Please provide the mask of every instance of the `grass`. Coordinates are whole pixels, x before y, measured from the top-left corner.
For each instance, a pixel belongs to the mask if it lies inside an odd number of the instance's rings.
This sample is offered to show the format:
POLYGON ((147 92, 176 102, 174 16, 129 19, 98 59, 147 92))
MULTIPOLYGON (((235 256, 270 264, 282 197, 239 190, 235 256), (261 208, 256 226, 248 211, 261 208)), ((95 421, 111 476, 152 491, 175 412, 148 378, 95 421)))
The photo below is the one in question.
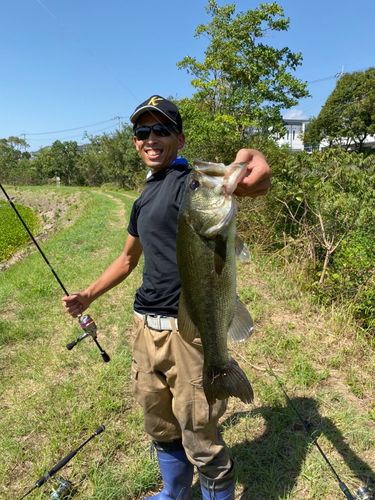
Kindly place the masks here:
POLYGON ((38 219, 35 213, 29 208, 17 204, 13 204, 13 208, 9 203, 0 200, 0 261, 4 260, 10 256, 15 250, 19 246, 29 240, 29 235, 25 230, 15 210, 16 210, 30 230, 33 231, 38 227, 38 219))
MULTIPOLYGON (((105 432, 91 440, 61 471, 61 475, 73 484, 71 499, 136 500, 160 492, 160 477, 157 464, 149 458, 149 439, 143 430, 142 413, 132 398, 130 375, 131 352, 129 336, 134 292, 141 280, 141 266, 122 284, 96 301, 89 310, 98 327, 99 342, 111 357, 111 363, 103 363, 95 343, 86 339, 69 352, 64 346, 82 334, 78 322, 64 313, 60 301, 64 293, 41 257, 32 246, 28 246, 19 259, 0 273, 0 427, 0 497, 8 500, 21 497, 54 465, 89 438, 99 425, 105 425, 105 432)), ((363 485, 375 485, 374 432, 375 428, 374 347, 362 334, 346 311, 322 308, 300 290, 292 269, 282 267, 269 256, 262 256, 253 249, 251 264, 238 266, 238 292, 255 319, 255 332, 247 343, 230 346, 231 352, 246 372, 256 395, 253 405, 245 405, 232 397, 221 423, 221 429, 236 467, 237 480, 236 497, 244 500, 303 499, 339 500, 344 497, 337 482, 281 390, 282 386, 318 441, 337 473, 352 491, 363 485)), ((121 251, 126 237, 126 227, 133 200, 121 192, 83 189, 26 188, 17 190, 17 200, 35 208, 43 223, 52 225, 41 237, 41 246, 69 293, 86 288, 121 251)), ((42 499, 53 486, 49 483, 30 494, 30 499, 42 499)), ((201 498, 195 474, 192 499, 201 498)))

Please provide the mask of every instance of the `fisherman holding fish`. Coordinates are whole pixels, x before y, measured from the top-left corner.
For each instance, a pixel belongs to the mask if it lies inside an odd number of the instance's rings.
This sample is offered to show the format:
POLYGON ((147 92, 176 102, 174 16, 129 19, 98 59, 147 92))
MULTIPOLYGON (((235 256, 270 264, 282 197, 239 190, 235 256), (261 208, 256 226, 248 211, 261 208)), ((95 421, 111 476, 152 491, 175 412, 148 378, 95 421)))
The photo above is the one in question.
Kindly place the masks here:
POLYGON ((232 195, 255 197, 267 194, 270 184, 270 169, 263 155, 255 150, 243 149, 238 152, 233 166, 197 162, 192 172, 187 162, 179 153, 185 142, 179 110, 174 104, 155 94, 136 108, 130 119, 133 125, 135 146, 142 160, 150 170, 146 180, 146 188, 135 202, 130 217, 127 238, 123 252, 86 291, 62 298, 66 312, 75 317, 83 313, 94 300, 127 278, 144 252, 143 282, 136 292, 134 301, 132 383, 134 396, 143 409, 145 430, 151 436, 156 450, 164 484, 163 490, 152 498, 160 500, 189 500, 194 468, 198 468, 203 500, 234 500, 235 478, 233 463, 217 426, 220 417, 225 413, 228 396, 236 396, 247 402, 252 401, 252 389, 244 373, 228 355, 226 347, 226 336, 235 341, 242 341, 250 335, 253 327, 250 316, 235 294, 235 257, 246 255, 247 249, 235 236, 235 206, 232 195), (206 286, 215 288, 204 298, 206 286), (192 275, 192 269, 200 259, 201 264, 192 275))

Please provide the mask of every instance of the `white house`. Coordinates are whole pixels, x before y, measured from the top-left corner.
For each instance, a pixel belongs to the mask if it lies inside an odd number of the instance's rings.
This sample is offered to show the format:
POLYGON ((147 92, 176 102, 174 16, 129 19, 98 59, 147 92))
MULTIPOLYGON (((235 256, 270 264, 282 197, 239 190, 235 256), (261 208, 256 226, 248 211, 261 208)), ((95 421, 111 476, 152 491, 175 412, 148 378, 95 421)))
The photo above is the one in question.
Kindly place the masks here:
MULTIPOLYGON (((363 143, 362 148, 365 149, 374 149, 375 147, 375 136, 371 135, 367 136, 363 143)), ((341 144, 345 147, 348 147, 348 150, 351 151, 356 149, 356 143, 352 142, 347 146, 349 140, 345 139, 341 139, 341 144)), ((319 147, 320 150, 323 151, 329 147, 329 144, 327 140, 323 139, 320 144, 319 147)))
MULTIPOLYGON (((309 145, 304 146, 302 139, 304 133, 309 120, 305 119, 292 119, 284 118, 283 120, 287 133, 283 137, 279 137, 276 142, 279 146, 288 145, 291 151, 304 151, 311 152, 312 150, 311 146, 309 145)), ((363 144, 363 148, 375 148, 375 136, 368 136, 365 140, 363 144)), ((328 146, 328 142, 324 139, 319 146, 319 150, 325 150, 328 146)), ((343 140, 343 144, 346 144, 347 141, 343 140)), ((353 147, 349 147, 349 150, 355 148, 353 147)))
POLYGON ((279 146, 288 145, 291 151, 301 151, 305 149, 301 136, 305 131, 306 126, 310 120, 304 119, 290 119, 284 118, 284 124, 287 132, 284 136, 277 139, 277 143, 279 146))

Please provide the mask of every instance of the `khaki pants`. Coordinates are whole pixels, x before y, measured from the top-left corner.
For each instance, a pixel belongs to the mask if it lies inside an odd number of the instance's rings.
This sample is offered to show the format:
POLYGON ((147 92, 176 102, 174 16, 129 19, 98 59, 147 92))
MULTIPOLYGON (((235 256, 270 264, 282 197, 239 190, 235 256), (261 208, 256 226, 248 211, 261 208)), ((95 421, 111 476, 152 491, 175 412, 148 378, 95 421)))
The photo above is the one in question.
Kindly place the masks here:
POLYGON ((133 337, 132 384, 134 396, 143 409, 145 430, 155 441, 168 442, 182 438, 182 443, 188 458, 202 473, 211 478, 220 478, 232 467, 228 451, 217 428, 218 419, 225 413, 227 401, 217 401, 215 405, 210 407, 207 403, 202 384, 203 350, 199 337, 191 344, 186 343, 180 336, 175 327, 174 320, 171 320, 171 331, 167 330, 161 331, 150 329, 143 320, 134 315, 133 322, 133 337))

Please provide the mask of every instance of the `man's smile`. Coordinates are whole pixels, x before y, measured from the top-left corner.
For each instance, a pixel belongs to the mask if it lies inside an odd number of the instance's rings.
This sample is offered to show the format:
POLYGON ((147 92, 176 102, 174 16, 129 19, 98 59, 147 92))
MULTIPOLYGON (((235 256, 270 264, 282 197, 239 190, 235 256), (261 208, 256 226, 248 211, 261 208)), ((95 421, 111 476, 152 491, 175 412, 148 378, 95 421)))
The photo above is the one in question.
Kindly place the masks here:
POLYGON ((163 152, 163 150, 161 149, 148 149, 150 150, 146 150, 146 152, 148 155, 153 157, 161 155, 163 152))

